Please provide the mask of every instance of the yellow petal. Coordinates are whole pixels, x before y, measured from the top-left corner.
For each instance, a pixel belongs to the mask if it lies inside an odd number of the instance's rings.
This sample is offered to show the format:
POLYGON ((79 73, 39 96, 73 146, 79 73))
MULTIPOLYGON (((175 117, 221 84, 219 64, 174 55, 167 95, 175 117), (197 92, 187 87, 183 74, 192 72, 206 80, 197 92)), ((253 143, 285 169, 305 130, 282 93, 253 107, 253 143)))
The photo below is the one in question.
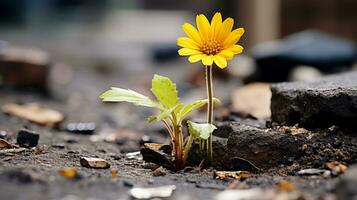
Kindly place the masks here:
POLYGON ((233 58, 234 54, 232 51, 226 50, 222 50, 218 55, 225 57, 227 60, 231 60, 233 58))
POLYGON ((236 29, 230 33, 228 37, 225 39, 224 44, 225 47, 230 46, 236 44, 244 33, 244 29, 243 28, 240 28, 236 29))
POLYGON ((178 50, 178 54, 182 56, 188 56, 197 54, 201 54, 201 52, 197 50, 188 48, 182 48, 178 50))
POLYGON ((199 44, 201 43, 201 39, 198 31, 195 27, 188 23, 184 23, 182 26, 182 28, 186 34, 186 35, 192 39, 197 43, 199 44))
POLYGON ((202 37, 200 38, 208 38, 208 37, 210 33, 210 26, 209 22, 205 16, 201 14, 196 16, 196 22, 200 36, 202 37))
POLYGON ((204 58, 203 56, 202 61, 203 65, 208 66, 212 65, 213 63, 213 56, 209 55, 204 55, 204 58))
POLYGON ((177 39, 177 45, 183 47, 185 47, 193 49, 199 50, 199 48, 196 42, 194 41, 190 38, 185 37, 181 37, 177 39))
POLYGON ((215 55, 213 58, 214 61, 217 66, 222 69, 226 67, 227 67, 227 62, 226 58, 223 57, 219 55, 215 55))
POLYGON ((224 41, 227 38, 231 31, 233 27, 234 21, 232 18, 228 18, 223 22, 219 35, 216 36, 218 37, 220 41, 224 41))
POLYGON ((195 54, 197 55, 193 55, 188 58, 188 59, 190 63, 194 63, 199 61, 205 56, 202 54, 195 54))
POLYGON ((244 48, 242 46, 238 45, 234 45, 226 49, 227 50, 232 51, 234 54, 238 54, 243 52, 244 48))
POLYGON ((221 13, 217 12, 213 17, 211 21, 211 32, 212 30, 214 37, 217 33, 218 34, 219 31, 222 25, 222 18, 221 13))

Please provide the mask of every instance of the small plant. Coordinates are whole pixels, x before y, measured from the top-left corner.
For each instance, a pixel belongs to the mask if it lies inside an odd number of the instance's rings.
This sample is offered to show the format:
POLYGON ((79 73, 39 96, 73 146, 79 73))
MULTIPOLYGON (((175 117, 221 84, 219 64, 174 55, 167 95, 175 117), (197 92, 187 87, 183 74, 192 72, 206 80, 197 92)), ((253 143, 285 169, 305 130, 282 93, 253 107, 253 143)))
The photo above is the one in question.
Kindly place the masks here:
MULTIPOLYGON (((159 114, 148 118, 148 123, 160 121, 164 124, 170 136, 172 143, 174 161, 177 169, 183 169, 187 160, 188 154, 192 145, 194 138, 201 140, 207 140, 216 127, 209 123, 200 124, 189 121, 187 121, 189 134, 185 139, 182 127, 183 119, 194 110, 208 103, 208 99, 196 101, 187 105, 181 104, 178 96, 178 92, 176 88, 176 84, 172 82, 169 78, 163 76, 155 75, 152 81, 152 86, 151 91, 157 100, 153 100, 146 96, 131 90, 113 87, 101 95, 100 98, 105 102, 128 102, 140 106, 155 108, 159 110, 159 114)), ((217 99, 213 98, 213 101, 219 102, 217 99)))
MULTIPOLYGON (((243 52, 243 47, 236 44, 244 33, 244 28, 239 28, 232 31, 234 21, 232 18, 228 18, 223 21, 220 13, 216 13, 213 17, 210 23, 206 17, 201 14, 196 16, 196 21, 197 29, 189 23, 184 23, 182 28, 188 37, 181 37, 177 39, 177 45, 183 48, 178 50, 178 54, 182 56, 189 56, 188 61, 192 64, 201 60, 206 69, 206 83, 208 100, 207 107, 207 124, 213 124, 213 98, 212 75, 212 67, 214 63, 220 68, 223 69, 227 67, 227 61, 233 59, 234 55, 239 54, 243 52)), ((207 150, 207 161, 210 166, 212 162, 212 139, 209 137, 204 148, 207 150)))

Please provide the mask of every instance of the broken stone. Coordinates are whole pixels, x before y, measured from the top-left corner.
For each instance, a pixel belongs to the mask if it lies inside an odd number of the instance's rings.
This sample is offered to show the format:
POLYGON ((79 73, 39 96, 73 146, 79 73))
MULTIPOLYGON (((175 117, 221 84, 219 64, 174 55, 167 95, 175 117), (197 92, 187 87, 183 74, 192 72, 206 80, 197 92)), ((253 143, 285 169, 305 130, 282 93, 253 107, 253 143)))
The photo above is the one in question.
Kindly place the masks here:
POLYGON ((74 179, 79 177, 78 173, 76 168, 68 167, 66 168, 61 168, 58 172, 59 175, 66 178, 70 179, 74 179))
POLYGON ((84 167, 98 169, 106 169, 110 167, 110 165, 106 160, 98 158, 82 157, 80 159, 80 164, 84 167))
POLYGON ((282 124, 293 125, 297 123, 304 126, 319 127, 328 127, 334 125, 345 127, 356 128, 355 123, 357 119, 357 72, 351 72, 342 74, 331 76, 315 81, 298 82, 274 84, 272 86, 272 100, 271 104, 272 116, 272 120, 282 124))
POLYGON ((243 180, 250 177, 252 174, 250 172, 246 171, 215 171, 214 174, 214 178, 219 179, 225 180, 226 179, 233 178, 239 180, 243 180))
POLYGON ((313 169, 304 169, 297 172, 298 175, 305 176, 321 175, 329 175, 330 173, 330 171, 321 169, 317 169, 311 168, 313 169))
POLYGON ((27 129, 23 129, 19 131, 17 135, 17 144, 21 147, 34 147, 38 145, 39 138, 39 134, 38 134, 35 132, 27 129))
POLYGON ((233 92, 232 99, 232 107, 233 111, 248 115, 248 114, 260 119, 268 118, 271 116, 270 107, 270 101, 271 97, 270 84, 264 83, 254 83, 243 86, 233 92))
POLYGON ((165 145, 154 143, 145 143, 141 149, 140 151, 143 156, 143 159, 147 162, 151 162, 159 165, 164 167, 165 168, 170 170, 174 170, 176 169, 175 165, 172 160, 171 153, 171 146, 169 145, 165 145))
POLYGON ((87 123, 68 123, 66 126, 66 131, 73 133, 75 133, 89 135, 93 134, 96 128, 96 124, 93 122, 89 122, 87 123))
POLYGON ((176 187, 175 185, 169 185, 167 186, 163 186, 151 188, 132 188, 129 192, 130 196, 137 199, 143 199, 162 198, 166 198, 171 197, 176 187))
POLYGON ((357 165, 350 167, 344 175, 342 175, 336 187, 336 191, 337 197, 338 200, 353 200, 357 199, 357 189, 356 191, 357 185, 357 165))
POLYGON ((2 78, 2 84, 9 87, 20 88, 35 88, 44 91, 48 90, 47 84, 50 65, 50 59, 49 55, 45 52, 37 49, 32 49, 20 47, 8 46, 10 47, 0 48, 0 75, 2 78))
MULTIPOLYGON (((213 136, 214 144, 213 148, 214 158, 221 158, 219 159, 214 159, 214 164, 218 170, 231 170, 229 171, 241 170, 238 165, 234 165, 234 159, 238 158, 245 159, 254 166, 256 166, 251 168, 260 168, 265 169, 278 166, 280 164, 289 164, 289 158, 293 157, 299 154, 299 149, 302 145, 302 141, 294 136, 274 130, 268 129, 262 129, 236 122, 222 122, 216 124, 217 128, 213 133, 214 136, 222 137, 221 141, 217 141, 213 136), (223 138, 227 140, 226 145, 223 141, 223 138)), ((191 151, 195 153, 195 150, 191 151)))
POLYGON ((14 146, 10 144, 10 143, 3 139, 0 139, 0 149, 9 149, 13 147, 14 146))
POLYGON ((39 104, 34 103, 30 103, 30 104, 21 105, 15 104, 7 104, 3 106, 2 107, 2 111, 7 114, 13 115, 17 117, 25 119, 37 124, 46 126, 50 127, 54 127, 64 120, 64 115, 58 111, 41 107, 39 104))

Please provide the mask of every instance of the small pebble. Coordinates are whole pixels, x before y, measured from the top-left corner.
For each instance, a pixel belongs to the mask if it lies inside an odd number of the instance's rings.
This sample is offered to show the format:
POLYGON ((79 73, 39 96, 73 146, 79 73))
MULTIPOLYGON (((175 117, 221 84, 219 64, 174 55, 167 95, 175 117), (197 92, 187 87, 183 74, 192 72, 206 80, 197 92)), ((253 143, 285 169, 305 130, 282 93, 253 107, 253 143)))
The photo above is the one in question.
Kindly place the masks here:
POLYGON ((137 199, 143 199, 162 198, 167 198, 171 196, 176 188, 176 186, 174 185, 166 185, 168 186, 164 186, 152 188, 132 188, 129 192, 130 196, 137 199))
POLYGON ((106 169, 110 167, 110 165, 106 160, 99 158, 82 157, 80 159, 80 164, 84 167, 92 168, 97 169, 106 169))
POLYGON ((38 145, 39 138, 39 134, 38 134, 35 132, 27 129, 23 129, 19 131, 17 135, 17 143, 18 143, 20 147, 34 147, 38 145))
POLYGON ((113 178, 118 176, 118 169, 114 168, 112 168, 111 171, 111 175, 113 178))

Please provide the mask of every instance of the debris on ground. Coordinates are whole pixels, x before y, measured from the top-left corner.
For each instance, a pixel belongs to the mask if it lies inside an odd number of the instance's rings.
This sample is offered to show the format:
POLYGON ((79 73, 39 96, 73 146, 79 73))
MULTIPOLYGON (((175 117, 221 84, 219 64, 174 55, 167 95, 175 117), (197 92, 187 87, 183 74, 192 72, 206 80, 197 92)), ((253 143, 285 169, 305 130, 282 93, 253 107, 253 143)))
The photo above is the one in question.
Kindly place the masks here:
POLYGON ((64 115, 58 111, 51 109, 45 108, 36 103, 31 103, 29 104, 22 105, 14 104, 9 104, 3 105, 1 109, 4 113, 18 117, 32 122, 37 124, 46 126, 51 127, 55 127, 64 120, 64 115))
POLYGON ((326 168, 338 174, 341 174, 346 172, 348 168, 346 165, 342 164, 337 161, 334 161, 326 163, 326 168))
POLYGON ((17 144, 21 147, 34 147, 38 145, 39 138, 40 138, 39 134, 33 131, 27 129, 23 129, 19 131, 17 135, 17 144))
POLYGON ((145 199, 162 198, 166 198, 170 197, 173 193, 175 191, 176 187, 175 185, 166 185, 168 186, 163 186, 151 188, 142 188, 136 187, 138 188, 132 188, 129 192, 130 196, 137 199, 145 199))
POLYGON ((99 158, 83 157, 82 158, 81 156, 80 161, 81 166, 89 168, 100 169, 106 169, 110 167, 110 165, 106 160, 99 158))
POLYGON ((0 149, 8 149, 13 148, 13 145, 7 141, 3 139, 0 139, 0 149))
POLYGON ((214 174, 214 178, 218 179, 222 179, 223 180, 231 178, 239 180, 243 180, 250 177, 252 174, 250 172, 246 171, 215 171, 214 174))

